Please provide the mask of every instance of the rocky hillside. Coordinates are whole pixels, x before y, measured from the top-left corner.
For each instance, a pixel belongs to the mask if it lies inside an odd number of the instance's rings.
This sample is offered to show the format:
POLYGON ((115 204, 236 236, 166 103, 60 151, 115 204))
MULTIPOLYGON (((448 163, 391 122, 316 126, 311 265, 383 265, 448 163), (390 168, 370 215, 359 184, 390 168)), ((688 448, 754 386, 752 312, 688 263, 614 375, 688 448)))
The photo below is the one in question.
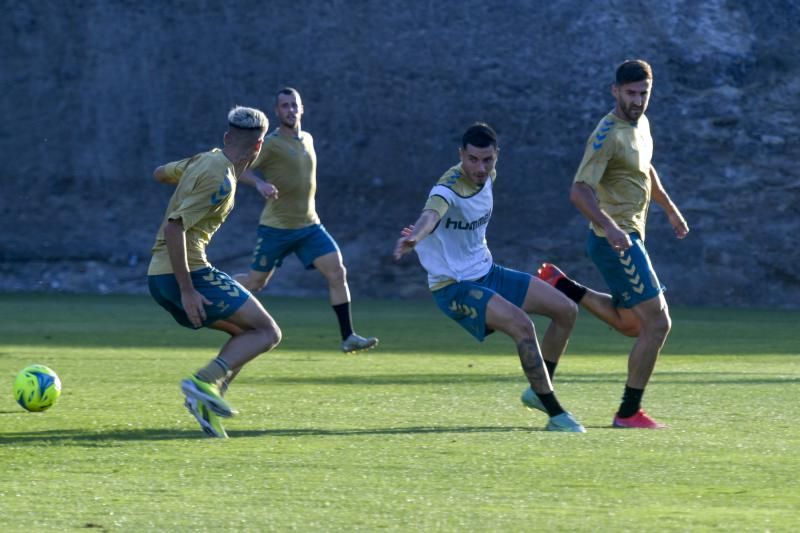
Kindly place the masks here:
MULTIPOLYGON (((615 67, 623 58, 644 57, 655 67, 655 85, 649 115, 656 144, 655 165, 693 230, 685 242, 674 239, 662 212, 652 209, 647 246, 673 302, 684 304, 799 307, 800 301, 800 176, 797 169, 800 152, 800 1, 778 0, 768 2, 608 0, 600 12, 596 2, 367 1, 317 0, 296 3, 91 0, 4 2, 0 46, 3 55, 0 148, 8 164, 2 168, 0 290, 142 292, 150 247, 171 190, 151 180, 154 166, 221 144, 227 110, 236 103, 270 109, 274 92, 284 84, 299 88, 306 102, 305 128, 315 135, 319 161, 318 207, 324 222, 341 244, 356 297, 408 297, 426 294, 424 276, 414 257, 395 264, 389 255, 400 228, 415 219, 433 182, 456 158, 459 135, 470 122, 483 119, 496 127, 502 139, 498 187, 489 240, 498 262, 530 271, 542 260, 554 260, 582 280, 603 286, 583 251, 586 224, 568 202, 568 189, 588 133, 612 104, 608 88, 615 67)), ((210 247, 211 260, 229 272, 247 268, 261 204, 252 190, 241 189, 236 210, 210 247)), ((269 290, 273 294, 325 295, 321 277, 301 270, 292 258, 276 276, 269 290)))

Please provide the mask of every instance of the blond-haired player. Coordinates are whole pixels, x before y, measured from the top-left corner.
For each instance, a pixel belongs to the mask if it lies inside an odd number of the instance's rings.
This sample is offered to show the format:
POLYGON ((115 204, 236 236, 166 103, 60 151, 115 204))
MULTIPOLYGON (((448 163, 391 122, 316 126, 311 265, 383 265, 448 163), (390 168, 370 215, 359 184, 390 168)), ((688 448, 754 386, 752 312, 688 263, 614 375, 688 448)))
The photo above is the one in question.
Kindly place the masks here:
POLYGON ((233 378, 246 363, 277 345, 282 337, 279 327, 255 297, 227 274, 214 268, 207 260, 205 248, 233 208, 237 180, 259 154, 268 125, 267 117, 258 109, 236 106, 228 113, 228 128, 223 138, 224 147, 160 166, 154 172, 155 179, 176 186, 157 235, 148 272, 149 289, 156 302, 167 310, 180 325, 194 329, 206 327, 228 333, 230 337, 213 360, 180 383, 186 398, 186 406, 207 434, 223 438, 227 436, 219 417, 230 417, 236 412, 221 395, 220 386, 233 378))

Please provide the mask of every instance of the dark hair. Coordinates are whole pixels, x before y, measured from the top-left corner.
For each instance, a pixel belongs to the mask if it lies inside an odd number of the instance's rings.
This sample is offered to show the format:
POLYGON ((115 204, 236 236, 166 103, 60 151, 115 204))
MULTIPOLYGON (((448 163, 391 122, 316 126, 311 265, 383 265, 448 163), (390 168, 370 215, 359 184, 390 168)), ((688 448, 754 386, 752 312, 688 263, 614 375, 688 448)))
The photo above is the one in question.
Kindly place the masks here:
POLYGON ((497 136, 495 132, 488 124, 481 122, 477 122, 470 126, 463 135, 461 147, 465 148, 470 145, 480 148, 491 146, 497 147, 497 136))
POLYGON ((300 97, 299 93, 296 89, 287 86, 281 89, 276 93, 275 98, 276 104, 278 101, 278 99, 280 95, 295 95, 299 98, 300 97))
POLYGON ((652 67, 646 61, 639 59, 635 60, 626 60, 617 68, 615 83, 619 86, 630 83, 653 79, 652 67))

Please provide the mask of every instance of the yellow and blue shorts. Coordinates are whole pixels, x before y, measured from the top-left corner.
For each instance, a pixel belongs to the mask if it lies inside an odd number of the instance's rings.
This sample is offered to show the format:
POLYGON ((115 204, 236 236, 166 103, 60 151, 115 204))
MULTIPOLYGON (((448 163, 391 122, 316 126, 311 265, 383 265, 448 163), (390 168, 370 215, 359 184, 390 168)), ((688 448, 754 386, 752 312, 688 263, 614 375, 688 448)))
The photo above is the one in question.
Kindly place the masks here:
POLYGON ((522 307, 533 275, 500 266, 495 264, 486 276, 474 281, 464 281, 451 284, 432 292, 433 297, 440 309, 449 317, 454 320, 478 340, 482 341, 494 331, 486 327, 486 308, 492 296, 499 295, 518 307, 522 307))
MULTIPOLYGON (((227 274, 212 267, 190 272, 193 285, 196 290, 212 303, 205 306, 205 310, 207 317, 203 322, 203 328, 215 322, 230 317, 244 304, 251 295, 247 290, 227 274)), ((150 292, 155 301, 170 313, 179 324, 187 328, 196 329, 191 323, 183 308, 181 298, 181 292, 174 274, 148 275, 148 284, 150 292)))
POLYGON ((253 257, 251 269, 255 271, 267 272, 281 266, 284 258, 293 253, 297 256, 306 269, 314 269, 313 261, 319 257, 339 250, 338 245, 321 223, 298 229, 283 229, 260 225, 257 230, 258 238, 253 257))
POLYGON ((666 289, 659 281, 643 242, 637 233, 629 233, 633 245, 622 254, 612 248, 605 237, 599 237, 590 229, 585 251, 595 264, 609 287, 615 307, 631 308, 664 292, 666 289))

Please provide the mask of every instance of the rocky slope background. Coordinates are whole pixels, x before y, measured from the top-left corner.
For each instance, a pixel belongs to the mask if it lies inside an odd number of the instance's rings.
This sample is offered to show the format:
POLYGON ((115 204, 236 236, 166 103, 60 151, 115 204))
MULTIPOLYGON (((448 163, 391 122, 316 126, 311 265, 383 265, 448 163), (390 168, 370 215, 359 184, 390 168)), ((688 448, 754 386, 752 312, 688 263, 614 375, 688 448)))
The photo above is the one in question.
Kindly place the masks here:
MULTIPOLYGON (((0 291, 145 292, 149 250, 172 189, 151 180, 153 167, 221 144, 227 110, 234 104, 260 106, 272 117, 273 94, 285 84, 299 88, 306 104, 305 128, 315 136, 319 162, 317 206, 324 223, 343 249, 354 297, 425 297, 425 276, 414 256, 397 263, 389 256, 401 227, 415 220, 433 183, 456 160, 459 135, 473 120, 486 120, 499 131, 501 146, 495 212, 487 238, 500 263, 529 271, 548 259, 591 285, 604 286, 583 251, 587 224, 568 202, 568 190, 588 134, 613 104, 608 90, 616 65, 625 58, 643 57, 653 64, 656 79, 649 115, 656 144, 655 166, 693 231, 683 242, 674 238, 662 210, 654 206, 649 219, 648 250, 674 304, 800 307, 800 157, 800 0, 780 0, 756 3, 712 0, 516 2, 463 0, 458 2, 311 0, 307 2, 205 1, 45 0, 37 2, 2 2, 2 77, 0 149, 6 164, 2 166, 0 291)), ((247 269, 261 203, 253 189, 240 188, 235 211, 209 247, 211 261, 229 273, 247 269)), ((326 295, 322 277, 302 270, 292 257, 275 276, 267 294, 326 295)))

